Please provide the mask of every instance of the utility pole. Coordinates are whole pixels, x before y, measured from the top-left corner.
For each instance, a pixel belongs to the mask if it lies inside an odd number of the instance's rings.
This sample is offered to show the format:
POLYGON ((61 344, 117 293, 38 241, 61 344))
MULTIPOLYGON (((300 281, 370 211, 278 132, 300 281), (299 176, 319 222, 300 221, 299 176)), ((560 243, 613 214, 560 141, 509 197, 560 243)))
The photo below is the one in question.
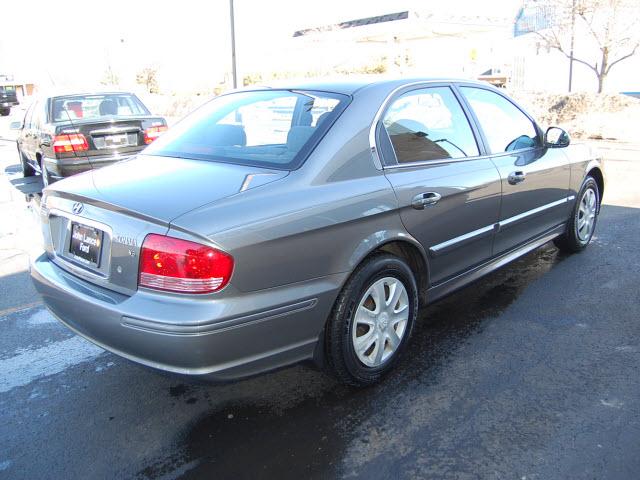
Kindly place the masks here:
POLYGON ((576 0, 572 0, 571 21, 571 33, 570 44, 569 67, 569 71, 568 92, 571 93, 572 89, 573 62, 574 54, 575 25, 575 20, 576 0))
POLYGON ((234 6, 234 0, 230 0, 230 19, 231 43, 231 52, 232 68, 232 72, 233 88, 236 89, 237 87, 237 82, 236 59, 235 34, 234 6))

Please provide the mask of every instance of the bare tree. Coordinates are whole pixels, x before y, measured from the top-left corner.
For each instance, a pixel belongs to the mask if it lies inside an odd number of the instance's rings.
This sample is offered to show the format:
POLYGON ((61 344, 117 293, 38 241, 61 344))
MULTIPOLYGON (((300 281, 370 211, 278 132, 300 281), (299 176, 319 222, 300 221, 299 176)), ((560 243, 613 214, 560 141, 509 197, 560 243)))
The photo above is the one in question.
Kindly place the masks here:
POLYGON ((111 86, 117 86, 121 83, 118 74, 114 70, 110 64, 109 64, 105 70, 103 77, 100 82, 102 85, 111 86))
POLYGON ((136 83, 144 85, 148 93, 158 93, 159 89, 157 79, 158 69, 153 66, 148 66, 136 74, 136 83))
POLYGON ((640 5, 637 0, 557 0, 555 4, 552 26, 537 33, 543 40, 548 47, 558 50, 569 58, 590 68, 597 75, 598 85, 598 93, 602 92, 605 80, 614 66, 636 54, 640 47, 640 34, 638 26, 640 21, 640 5), (578 29, 584 29, 597 45, 592 58, 578 58, 573 55, 573 43, 574 27, 578 29))

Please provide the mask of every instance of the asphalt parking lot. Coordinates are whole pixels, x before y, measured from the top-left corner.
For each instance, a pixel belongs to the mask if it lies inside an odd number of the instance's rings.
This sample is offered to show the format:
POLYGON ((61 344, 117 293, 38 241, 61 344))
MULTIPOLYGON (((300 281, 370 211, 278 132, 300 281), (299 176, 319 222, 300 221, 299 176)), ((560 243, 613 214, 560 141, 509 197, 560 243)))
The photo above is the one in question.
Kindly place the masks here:
POLYGON ((602 144, 609 181, 593 244, 583 253, 564 257, 550 244, 425 310, 399 367, 381 385, 363 390, 346 389, 308 366, 298 366, 245 381, 222 385, 192 384, 181 378, 158 374, 99 349, 58 324, 40 303, 28 279, 28 255, 40 249, 35 202, 26 198, 40 189, 37 179, 21 179, 14 143, 0 142, 0 478, 21 479, 78 478, 411 478, 500 479, 637 478, 640 467, 640 292, 640 145, 602 144))

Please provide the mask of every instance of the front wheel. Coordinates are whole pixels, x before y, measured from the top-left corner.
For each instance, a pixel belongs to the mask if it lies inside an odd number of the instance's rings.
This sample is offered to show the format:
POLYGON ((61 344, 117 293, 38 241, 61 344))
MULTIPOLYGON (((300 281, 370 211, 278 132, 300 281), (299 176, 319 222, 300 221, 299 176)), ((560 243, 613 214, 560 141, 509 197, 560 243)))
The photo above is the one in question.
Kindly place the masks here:
POLYGON ((594 233, 600 206, 600 197, 597 183, 593 177, 587 175, 578 194, 578 200, 575 205, 570 218, 567 224, 565 232, 553 241, 559 249, 571 253, 576 253, 583 250, 589 243, 594 233))
POLYGON ((354 386, 366 386, 375 383, 393 367, 402 350, 406 347, 418 310, 418 296, 416 280, 411 269, 404 260, 389 254, 376 254, 360 265, 346 284, 337 300, 326 327, 325 344, 327 361, 330 372, 343 383, 354 386))

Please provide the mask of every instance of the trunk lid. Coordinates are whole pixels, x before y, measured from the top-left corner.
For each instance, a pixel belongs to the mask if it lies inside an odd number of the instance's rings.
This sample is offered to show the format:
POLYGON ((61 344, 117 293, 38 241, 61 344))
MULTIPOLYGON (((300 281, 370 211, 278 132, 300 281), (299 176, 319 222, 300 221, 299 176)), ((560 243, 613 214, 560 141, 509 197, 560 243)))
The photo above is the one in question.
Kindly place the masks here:
MULTIPOLYGON (((84 119, 76 119, 71 122, 66 122, 56 125, 56 134, 77 133, 83 134, 87 140, 89 150, 75 153, 69 156, 80 156, 87 157, 120 154, 132 154, 138 152, 145 147, 144 134, 145 130, 151 127, 166 126, 166 122, 162 117, 146 115, 125 118, 116 116, 84 119)), ((60 154, 62 158, 70 154, 60 154)))
POLYGON ((63 180, 46 189, 41 212, 46 248, 53 261, 61 267, 90 282, 127 294, 133 293, 137 287, 138 263, 141 244, 148 233, 166 234, 172 219, 203 206, 285 177, 289 172, 263 169, 255 167, 176 158, 140 155, 98 170, 93 170, 63 180), (94 244, 91 249, 97 256, 88 263, 73 245, 73 237, 79 227, 86 239, 87 233, 96 232, 102 250, 94 244))
POLYGON ((103 205, 109 209, 151 219, 167 225, 175 218, 193 210, 247 190, 284 178, 290 172, 266 169, 258 167, 170 157, 154 156, 141 154, 109 166, 70 177, 56 183, 46 190, 48 196, 58 196, 96 205, 103 205))

